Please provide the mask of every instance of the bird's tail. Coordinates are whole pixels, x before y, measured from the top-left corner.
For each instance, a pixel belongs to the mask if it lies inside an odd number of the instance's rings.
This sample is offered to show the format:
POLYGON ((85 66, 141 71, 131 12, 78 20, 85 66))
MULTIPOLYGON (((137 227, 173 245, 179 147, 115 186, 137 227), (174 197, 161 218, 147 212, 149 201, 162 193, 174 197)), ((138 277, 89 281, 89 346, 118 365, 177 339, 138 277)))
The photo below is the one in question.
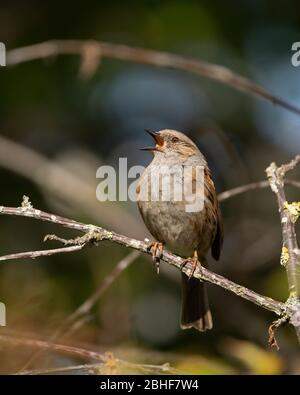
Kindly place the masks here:
POLYGON ((202 282, 195 278, 189 278, 182 272, 182 304, 181 327, 183 329, 194 328, 200 331, 205 331, 213 328, 213 323, 208 301, 207 291, 206 288, 206 284, 202 282))

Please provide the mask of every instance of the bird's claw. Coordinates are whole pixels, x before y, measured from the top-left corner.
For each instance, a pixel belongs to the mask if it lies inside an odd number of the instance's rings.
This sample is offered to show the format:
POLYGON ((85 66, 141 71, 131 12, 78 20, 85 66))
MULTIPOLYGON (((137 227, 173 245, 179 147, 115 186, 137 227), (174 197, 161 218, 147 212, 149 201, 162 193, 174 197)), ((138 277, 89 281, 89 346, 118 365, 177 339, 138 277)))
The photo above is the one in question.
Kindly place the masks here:
POLYGON ((197 253, 195 253, 193 257, 190 257, 184 260, 181 265, 180 267, 181 271, 182 271, 184 267, 188 264, 190 264, 192 267, 190 272, 188 275, 188 277, 189 279, 193 277, 194 274, 197 267, 198 266, 202 267, 201 266, 201 263, 199 262, 197 253))
POLYGON ((162 258, 163 252, 163 247, 164 247, 163 243, 159 242, 151 242, 147 248, 147 251, 151 251, 152 255, 152 257, 157 273, 158 274, 159 274, 160 264, 160 259, 162 258))

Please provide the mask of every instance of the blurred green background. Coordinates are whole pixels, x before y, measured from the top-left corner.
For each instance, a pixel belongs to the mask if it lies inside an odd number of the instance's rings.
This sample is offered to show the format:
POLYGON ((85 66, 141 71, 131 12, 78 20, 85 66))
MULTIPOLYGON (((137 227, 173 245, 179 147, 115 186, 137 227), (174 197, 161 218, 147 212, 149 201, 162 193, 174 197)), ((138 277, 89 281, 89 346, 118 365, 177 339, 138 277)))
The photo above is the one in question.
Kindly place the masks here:
MULTIPOLYGON (((128 166, 149 164, 151 156, 137 150, 150 142, 143 130, 170 128, 184 131, 196 142, 208 159, 219 192, 253 181, 265 179, 264 170, 271 161, 284 162, 300 151, 300 117, 269 103, 253 98, 222 85, 188 73, 107 59, 103 59, 91 77, 81 74, 80 56, 59 56, 0 69, 0 136, 27 147, 29 158, 36 152, 40 154, 38 165, 17 154, 5 140, 0 140, 1 206, 19 206, 24 194, 28 195, 35 207, 89 223, 93 223, 139 239, 150 237, 133 202, 100 203, 96 199, 96 170, 102 164, 118 165, 118 157, 128 157, 128 166)), ((181 54, 224 65, 260 84, 273 93, 300 107, 300 69, 291 65, 291 43, 300 40, 300 10, 298 1, 131 1, 40 2, 1 1, 0 10, 0 40, 10 49, 52 39, 94 39, 181 54)), ((103 351, 112 351, 117 356, 130 362, 158 364, 167 362, 185 373, 292 373, 300 373, 299 347, 293 329, 287 326, 278 331, 279 353, 267 347, 267 329, 275 316, 214 286, 208 286, 215 328, 204 335, 193 331, 181 331, 179 327, 180 297, 180 277, 177 271, 162 264, 160 276, 156 275, 149 257, 141 256, 106 290, 85 321, 58 339, 60 343, 77 344, 103 351)), ((119 261, 131 251, 106 241, 96 248, 87 248, 80 252, 41 259, 9 262, 0 265, 0 299, 7 307, 7 330, 17 331, 28 336, 48 339, 64 319, 93 293, 119 261)), ((281 231, 276 201, 270 190, 264 189, 237 196, 221 204, 225 227, 225 243, 220 262, 210 262, 211 269, 260 293, 284 301, 288 295, 285 271, 280 265, 281 231)), ((43 235, 55 232, 64 237, 74 237, 78 234, 48 224, 26 219, 1 216, 0 221, 0 254, 54 247, 59 244, 42 245, 43 235)), ((0 372, 12 373, 21 368, 33 352, 27 349, 12 349, 0 347, 0 372)), ((47 352, 31 363, 30 368, 51 367, 76 364, 76 360, 47 352)), ((299 200, 299 190, 287 186, 288 200, 299 200)), ((292 177, 299 180, 299 170, 292 177)))

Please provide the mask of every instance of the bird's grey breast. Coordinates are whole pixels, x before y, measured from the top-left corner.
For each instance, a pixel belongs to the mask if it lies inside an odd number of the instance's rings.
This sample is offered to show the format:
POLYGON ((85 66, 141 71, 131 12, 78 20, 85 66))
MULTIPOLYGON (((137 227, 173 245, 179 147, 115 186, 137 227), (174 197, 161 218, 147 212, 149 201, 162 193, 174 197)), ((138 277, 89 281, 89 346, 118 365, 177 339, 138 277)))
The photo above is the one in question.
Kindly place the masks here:
POLYGON ((167 248, 174 253, 186 257, 191 256, 194 250, 200 247, 202 230, 205 222, 205 208, 199 212, 187 212, 186 208, 188 196, 184 194, 182 171, 182 166, 191 165, 189 166, 202 165, 201 158, 193 157, 181 163, 176 157, 172 158, 166 158, 162 156, 157 156, 146 169, 140 179, 137 198, 140 211, 146 225, 150 232, 157 240, 165 243, 167 248), (142 190, 145 194, 145 190, 149 190, 148 199, 141 198, 142 190), (180 190, 182 194, 181 200, 175 200, 174 196, 180 196, 180 190), (169 193, 171 199, 162 200, 163 193, 167 198, 169 193), (161 182, 156 182, 158 177, 161 182), (169 188, 169 192, 165 191, 169 188))

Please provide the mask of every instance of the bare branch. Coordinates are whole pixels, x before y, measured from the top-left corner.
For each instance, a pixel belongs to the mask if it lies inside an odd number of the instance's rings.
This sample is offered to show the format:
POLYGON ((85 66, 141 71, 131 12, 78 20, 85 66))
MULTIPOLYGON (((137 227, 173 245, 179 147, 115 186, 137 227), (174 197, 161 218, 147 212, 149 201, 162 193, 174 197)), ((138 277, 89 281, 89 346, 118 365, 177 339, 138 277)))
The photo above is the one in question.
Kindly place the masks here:
POLYGON ((81 68, 85 75, 91 75, 102 58, 108 58, 151 65, 166 68, 182 70, 196 74, 219 82, 252 96, 262 98, 274 104, 284 108, 299 115, 300 109, 297 107, 273 95, 263 88, 238 74, 223 66, 199 60, 169 53, 139 48, 134 48, 129 46, 104 42, 89 40, 59 40, 40 43, 7 51, 7 65, 14 65, 30 61, 36 59, 44 59, 48 57, 59 55, 79 55, 83 60, 81 68))
MULTIPOLYGON (((295 224, 297 217, 292 209, 294 206, 288 204, 284 189, 284 177, 287 172, 295 168, 298 163, 300 163, 300 155, 297 155, 292 161, 279 167, 273 162, 266 170, 271 189, 276 194, 281 221, 282 233, 282 248, 281 263, 285 266, 287 273, 290 295, 289 300, 288 300, 292 314, 289 321, 295 326, 295 328, 300 342, 300 253, 296 237, 295 224)), ((300 207, 299 209, 299 216, 300 214, 300 207)))
MULTIPOLYGON (((84 232, 84 236, 81 238, 72 239, 77 246, 81 239, 83 245, 90 242, 97 243, 106 240, 112 241, 124 246, 132 248, 144 253, 151 253, 148 248, 148 243, 109 231, 97 226, 82 223, 38 210, 31 207, 26 208, 22 207, 16 208, 0 206, 0 215, 9 215, 27 217, 49 222, 79 231, 84 232)), ((280 316, 286 313, 286 307, 284 303, 278 302, 268 297, 259 294, 247 288, 237 284, 229 280, 222 276, 212 272, 204 267, 197 268, 193 275, 200 280, 204 280, 219 286, 229 291, 266 309, 274 312, 280 316)), ((184 259, 167 251, 163 252, 162 260, 171 265, 181 270, 184 259)), ((191 265, 188 264, 182 269, 188 276, 192 270, 191 265)))
POLYGON ((72 246, 55 249, 36 251, 23 252, 19 253, 11 254, 3 256, 0 256, 0 262, 3 261, 13 260, 24 259, 29 259, 27 258, 34 259, 41 257, 50 256, 58 254, 65 253, 73 252, 81 250, 84 246, 85 245, 74 245, 72 246))

